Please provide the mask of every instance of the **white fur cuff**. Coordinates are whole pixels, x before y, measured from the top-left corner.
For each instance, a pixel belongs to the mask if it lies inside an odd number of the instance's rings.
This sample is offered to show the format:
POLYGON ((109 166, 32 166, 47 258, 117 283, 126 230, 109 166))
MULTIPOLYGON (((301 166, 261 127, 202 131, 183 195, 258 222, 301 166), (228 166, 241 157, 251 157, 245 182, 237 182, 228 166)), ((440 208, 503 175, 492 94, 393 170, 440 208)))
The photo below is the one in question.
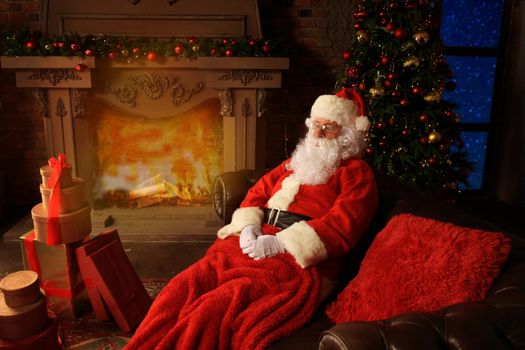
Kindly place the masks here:
POLYGON ((237 234, 246 226, 252 224, 261 225, 263 218, 263 210, 257 207, 246 207, 242 208, 239 208, 233 213, 231 223, 223 227, 217 232, 217 236, 223 239, 233 234, 237 234))
POLYGON ((304 221, 300 221, 281 231, 276 234, 284 244, 285 250, 293 256, 298 264, 303 268, 313 265, 327 258, 327 253, 324 244, 315 230, 304 221))

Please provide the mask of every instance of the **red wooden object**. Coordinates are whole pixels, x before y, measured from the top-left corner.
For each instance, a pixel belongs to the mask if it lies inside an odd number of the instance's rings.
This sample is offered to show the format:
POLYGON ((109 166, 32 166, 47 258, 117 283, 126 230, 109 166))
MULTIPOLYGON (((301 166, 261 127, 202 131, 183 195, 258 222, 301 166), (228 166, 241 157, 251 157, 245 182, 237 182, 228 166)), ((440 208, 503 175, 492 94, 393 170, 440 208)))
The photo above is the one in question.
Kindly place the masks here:
POLYGON ((89 295, 97 316, 103 319, 108 319, 108 314, 104 306, 104 302, 121 330, 127 332, 131 331, 145 316, 151 304, 151 300, 136 272, 133 268, 124 250, 116 229, 103 232, 76 249, 78 262, 82 276, 88 288, 89 295))

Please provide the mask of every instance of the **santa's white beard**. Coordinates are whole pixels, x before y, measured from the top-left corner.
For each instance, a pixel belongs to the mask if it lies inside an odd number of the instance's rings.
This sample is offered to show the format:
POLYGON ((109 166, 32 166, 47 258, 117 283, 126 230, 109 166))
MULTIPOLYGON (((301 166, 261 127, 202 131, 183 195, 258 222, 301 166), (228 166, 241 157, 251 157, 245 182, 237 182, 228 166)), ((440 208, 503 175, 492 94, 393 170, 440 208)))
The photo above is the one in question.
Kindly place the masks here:
POLYGON ((317 138, 310 131, 305 138, 300 141, 292 155, 292 158, 289 167, 295 173, 291 176, 297 181, 302 184, 314 185, 326 183, 328 179, 337 169, 342 158, 342 148, 338 139, 317 138))

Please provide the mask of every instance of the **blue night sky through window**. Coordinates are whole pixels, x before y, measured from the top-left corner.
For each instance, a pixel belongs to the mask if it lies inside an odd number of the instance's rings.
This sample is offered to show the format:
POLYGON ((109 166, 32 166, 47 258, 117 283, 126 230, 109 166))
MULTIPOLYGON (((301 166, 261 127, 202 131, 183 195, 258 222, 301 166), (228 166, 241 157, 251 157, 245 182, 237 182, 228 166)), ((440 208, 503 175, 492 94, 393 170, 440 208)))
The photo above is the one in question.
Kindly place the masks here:
MULTIPOLYGON (((482 188, 488 136, 488 124, 491 118, 492 102, 497 61, 497 52, 492 55, 480 57, 471 55, 457 56, 450 55, 446 57, 451 69, 454 73, 457 89, 452 92, 446 92, 444 98, 458 105, 456 112, 461 116, 461 123, 465 126, 474 123, 487 126, 485 130, 473 132, 469 131, 463 131, 462 136, 469 160, 475 164, 475 170, 468 175, 468 181, 472 189, 478 189, 482 188)), ((497 49, 499 45, 504 4, 504 0, 443 0, 440 34, 446 47, 459 47, 471 49, 484 48, 497 49)))

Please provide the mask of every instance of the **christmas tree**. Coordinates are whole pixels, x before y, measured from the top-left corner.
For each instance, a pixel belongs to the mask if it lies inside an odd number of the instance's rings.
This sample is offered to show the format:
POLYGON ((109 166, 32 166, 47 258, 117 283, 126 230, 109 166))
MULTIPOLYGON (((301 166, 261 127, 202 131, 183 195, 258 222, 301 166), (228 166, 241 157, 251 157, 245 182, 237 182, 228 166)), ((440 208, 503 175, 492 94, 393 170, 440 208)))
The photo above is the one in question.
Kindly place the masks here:
POLYGON ((411 1, 360 0, 356 5, 354 15, 354 31, 347 51, 343 52, 344 68, 335 88, 353 87, 362 95, 367 104, 367 113, 371 123, 367 138, 366 159, 373 167, 404 182, 426 190, 458 190, 460 183, 468 185, 466 179, 471 166, 463 149, 459 123, 460 117, 454 110, 457 106, 443 99, 443 92, 455 90, 453 75, 444 57, 443 44, 439 36, 439 23, 434 15, 433 4, 425 0, 411 1))

